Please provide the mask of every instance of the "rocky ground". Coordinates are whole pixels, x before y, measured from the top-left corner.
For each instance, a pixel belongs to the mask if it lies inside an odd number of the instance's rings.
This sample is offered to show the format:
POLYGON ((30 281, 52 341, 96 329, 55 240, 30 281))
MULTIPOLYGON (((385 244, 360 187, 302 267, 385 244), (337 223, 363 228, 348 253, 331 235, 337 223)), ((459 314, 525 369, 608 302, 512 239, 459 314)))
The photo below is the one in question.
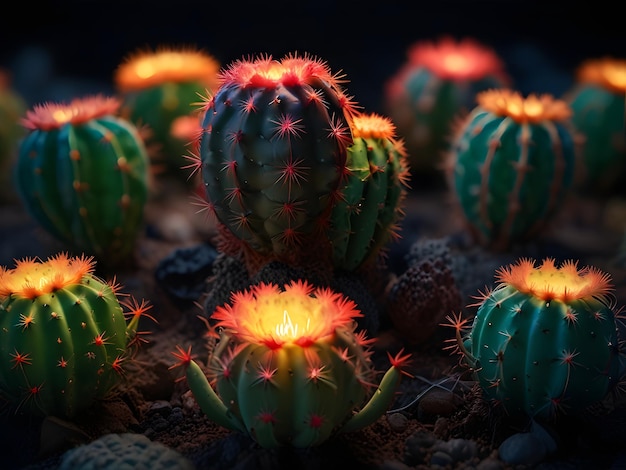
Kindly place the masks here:
MULTIPOLYGON (((55 418, 40 419, 4 412, 0 417, 0 449, 3 469, 125 468, 113 460, 126 452, 125 460, 138 468, 274 469, 279 468, 354 468, 400 470, 411 468, 479 468, 484 470, 506 468, 626 468, 626 397, 618 390, 584 414, 541 426, 508 418, 484 401, 480 390, 464 370, 457 367, 458 358, 443 348, 453 331, 437 324, 428 337, 409 345, 396 329, 387 312, 381 310, 373 358, 381 372, 388 367, 387 352, 395 353, 403 348, 413 356, 411 364, 388 413, 366 429, 336 436, 318 448, 263 450, 247 437, 214 425, 199 409, 177 369, 170 369, 176 361, 172 354, 177 345, 192 345, 196 352, 205 348, 204 325, 200 319, 204 297, 211 291, 212 265, 216 257, 210 243, 213 230, 185 190, 168 188, 148 204, 146 229, 138 241, 135 265, 115 274, 127 293, 150 301, 155 322, 146 319, 141 328, 150 332, 126 376, 126 382, 108 399, 69 423, 55 418), (145 467, 138 464, 142 458, 151 462, 145 467), (103 445, 112 435, 116 443, 103 445), (108 467, 95 464, 100 461, 108 462, 108 467), (71 453, 81 448, 86 454, 71 453)), ((446 189, 413 190, 407 201, 401 240, 389 249, 388 266, 391 280, 406 269, 406 256, 417 243, 443 243, 454 248, 452 255, 463 257, 472 272, 459 287, 464 307, 470 303, 470 292, 493 282, 493 270, 518 255, 571 257, 609 272, 615 281, 617 301, 626 303, 626 271, 621 264, 619 252, 626 211, 620 198, 598 201, 574 198, 537 242, 517 249, 514 253, 499 254, 470 250, 461 220, 446 189)), ((39 230, 15 199, 8 198, 0 208, 0 263, 11 266, 13 259, 29 256, 46 257, 63 248, 39 230)))

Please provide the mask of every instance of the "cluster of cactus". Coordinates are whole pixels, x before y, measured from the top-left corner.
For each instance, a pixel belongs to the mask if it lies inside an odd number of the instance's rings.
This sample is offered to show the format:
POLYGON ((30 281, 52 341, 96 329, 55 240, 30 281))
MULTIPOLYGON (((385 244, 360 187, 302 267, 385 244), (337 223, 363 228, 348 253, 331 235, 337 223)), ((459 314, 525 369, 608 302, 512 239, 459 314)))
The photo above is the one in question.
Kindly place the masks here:
POLYGON ((538 266, 531 258, 523 258, 496 271, 496 287, 481 296, 469 334, 466 333, 468 319, 462 319, 461 315, 449 319, 456 332, 452 347, 460 353, 462 364, 469 366, 487 397, 503 407, 508 414, 552 421, 563 414, 581 413, 589 406, 603 399, 624 373, 620 355, 617 322, 619 311, 611 297, 612 286, 610 276, 593 267, 578 268, 577 262, 565 261, 558 267, 553 259, 547 258, 538 266))
POLYGON ((606 58, 587 60, 579 66, 576 83, 564 97, 572 111, 572 123, 585 140, 582 146, 582 174, 579 186, 581 190, 597 195, 613 190, 619 177, 623 176, 626 169, 626 126, 625 121, 626 111, 625 107, 626 97, 626 60, 606 58))
POLYGON ((0 71, 0 181, 1 185, 0 192, 0 199, 8 197, 10 193, 5 189, 13 183, 7 176, 11 175, 10 169, 16 158, 20 140, 24 137, 24 130, 20 123, 20 120, 26 110, 26 104, 24 100, 11 85, 10 79, 7 73, 0 71))
POLYGON ((155 50, 140 50, 128 56, 117 68, 114 75, 114 83, 123 100, 121 115, 146 131, 146 142, 156 175, 161 172, 189 180, 192 173, 184 171, 189 162, 186 158, 192 150, 189 145, 197 135, 190 139, 188 132, 179 132, 179 127, 188 128, 188 123, 194 123, 193 129, 199 129, 199 120, 198 103, 204 94, 214 92, 217 87, 217 76, 220 66, 219 62, 211 55, 201 49, 186 47, 162 47, 155 50))
POLYGON ((520 93, 506 89, 483 91, 476 96, 478 104, 465 119, 453 140, 448 167, 450 182, 469 227, 478 242, 496 250, 508 249, 515 243, 527 241, 538 234, 559 210, 573 183, 577 159, 577 135, 570 122, 571 111, 567 104, 548 95, 530 95, 524 98, 520 93))
POLYGON ((441 170, 442 158, 449 145, 449 140, 455 121, 475 107, 475 94, 488 89, 508 87, 512 85, 502 61, 494 50, 470 38, 456 40, 450 37, 443 37, 437 42, 419 41, 408 47, 406 63, 386 82, 384 93, 384 105, 387 113, 397 126, 399 134, 403 136, 408 153, 410 167, 414 174, 419 173, 429 174, 441 170))
POLYGON ((75 257, 62 253, 43 261, 28 259, 17 261, 14 268, 0 267, 0 396, 17 412, 35 415, 71 418, 90 407, 96 400, 106 397, 122 379, 127 363, 132 357, 139 338, 137 329, 140 318, 150 307, 144 302, 140 304, 133 299, 120 302, 120 285, 108 283, 94 275, 95 261, 85 256, 75 257), (124 313, 125 306, 130 312, 124 313))
POLYGON ((220 73, 221 85, 204 107, 199 152, 199 160, 208 203, 218 220, 223 239, 220 250, 232 254, 242 254, 250 270, 273 260, 302 265, 312 262, 325 262, 331 267, 352 270, 370 260, 384 243, 397 220, 405 181, 405 152, 402 142, 394 138, 395 127, 384 117, 357 112, 356 105, 342 88, 340 77, 332 74, 326 62, 309 56, 292 54, 278 60, 267 57, 237 61, 220 73))
POLYGON ((105 266, 120 266, 130 259, 144 219, 144 208, 148 194, 149 163, 145 145, 135 125, 118 115, 120 103, 117 99, 96 95, 73 100, 69 103, 48 103, 36 106, 27 112, 22 124, 29 130, 20 145, 15 171, 17 188, 25 207, 42 227, 72 250, 94 256, 105 266))
POLYGON ((395 356, 388 355, 391 365, 375 391, 370 390, 376 375, 371 361, 370 340, 356 330, 355 318, 361 315, 353 302, 328 288, 317 288, 305 281, 292 281, 281 289, 275 284, 256 284, 247 290, 234 293, 231 302, 217 308, 213 317, 217 322, 215 327, 221 330, 219 341, 209 355, 207 379, 202 367, 192 359, 191 349, 179 348, 174 354, 185 371, 188 384, 202 411, 216 423, 229 429, 247 434, 265 449, 286 446, 302 448, 320 445, 333 435, 357 430, 369 425, 381 417, 391 403, 408 357, 400 352, 395 356))

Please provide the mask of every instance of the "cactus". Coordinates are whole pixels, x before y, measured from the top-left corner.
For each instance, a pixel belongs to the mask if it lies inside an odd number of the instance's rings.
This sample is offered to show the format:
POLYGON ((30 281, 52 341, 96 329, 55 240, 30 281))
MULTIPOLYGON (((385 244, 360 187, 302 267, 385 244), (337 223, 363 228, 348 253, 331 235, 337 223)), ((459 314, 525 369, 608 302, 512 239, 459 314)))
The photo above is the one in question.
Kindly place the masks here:
POLYGON ((552 420, 563 414, 579 413, 592 404, 603 399, 620 378, 621 370, 618 343, 617 315, 619 311, 611 300, 612 287, 610 276, 593 267, 579 269, 576 262, 566 261, 557 267, 554 259, 546 258, 537 268, 535 260, 523 258, 515 263, 496 271, 496 287, 482 295, 468 335, 464 335, 467 319, 449 317, 450 325, 456 329, 456 337, 452 341, 462 358, 462 363, 469 366, 487 397, 503 407, 508 414, 546 420, 552 420))
POLYGON ((191 150, 187 145, 194 140, 178 134, 176 126, 178 118, 191 117, 199 119, 199 102, 202 95, 207 92, 214 92, 217 86, 217 77, 220 67, 219 62, 203 50, 187 47, 161 47, 155 50, 140 50, 128 56, 117 68, 114 75, 114 81, 117 89, 123 100, 121 115, 140 127, 144 127, 149 132, 146 141, 156 174, 162 172, 180 177, 181 181, 189 177, 189 172, 185 170, 188 162, 185 158, 191 150), (159 170, 159 163, 163 166, 159 170))
POLYGON ((120 286, 114 283, 107 283, 94 275, 95 261, 87 256, 71 257, 62 253, 42 261, 27 259, 17 261, 14 269, 0 267, 0 396, 18 411, 34 415, 72 418, 112 391, 121 380, 127 361, 131 359, 139 338, 137 329, 140 317, 150 308, 146 303, 137 304, 134 300, 120 302, 120 286), (123 305, 130 309, 131 320, 126 321, 123 305))
POLYGON ((327 288, 317 288, 305 281, 292 281, 281 290, 276 284, 256 284, 247 291, 234 293, 231 303, 217 308, 213 316, 217 321, 216 328, 223 328, 218 342, 209 357, 208 379, 199 364, 192 359, 191 348, 186 350, 180 347, 173 354, 181 361, 172 367, 181 366, 185 369, 187 382, 200 407, 207 416, 221 426, 247 434, 265 449, 286 446, 301 448, 319 445, 337 433, 354 431, 369 425, 382 416, 392 401, 408 358, 400 351, 395 357, 389 356, 391 365, 374 393, 369 393, 375 374, 370 357, 369 341, 364 334, 355 333, 355 318, 360 315, 353 302, 327 288))
POLYGON ((564 98, 572 110, 572 123, 585 139, 582 148, 583 171, 578 186, 583 191, 598 195, 613 190, 618 178, 624 175, 626 164, 625 104, 626 98, 626 60, 605 58, 585 61, 580 66, 577 72, 577 82, 564 98))
POLYGON ((449 146, 449 139, 454 121, 474 108, 476 94, 487 89, 509 87, 511 81, 501 60, 494 50, 469 38, 456 41, 450 37, 443 37, 437 42, 419 41, 408 47, 406 63, 386 82, 384 93, 384 105, 387 113, 396 125, 400 136, 404 138, 410 167, 414 174, 439 172, 443 155, 449 146))
POLYGON ((16 168, 16 185, 25 207, 42 227, 73 250, 95 256, 103 266, 118 266, 130 259, 144 219, 143 211, 148 194, 148 159, 144 144, 134 125, 116 114, 119 108, 119 100, 100 96, 91 96, 74 100, 68 104, 50 103, 37 106, 27 112, 22 124, 30 131, 21 143, 16 168))
POLYGON ((26 104, 24 100, 11 86, 8 74, 0 70, 0 200, 7 199, 10 195, 6 188, 14 183, 9 177, 11 174, 10 168, 14 165, 20 141, 24 135, 24 129, 20 124, 20 120, 26 110, 26 104))
POLYGON ((565 102, 548 95, 522 97, 520 93, 504 89, 483 91, 477 95, 478 104, 461 125, 454 139, 450 155, 450 185, 454 190, 471 232, 480 243, 496 250, 505 250, 515 243, 528 241, 543 229, 549 220, 560 208, 572 185, 577 157, 576 135, 569 120, 571 111, 565 102))
POLYGON ((395 127, 390 119, 376 114, 360 114, 353 117, 352 126, 353 143, 347 150, 347 175, 340 189, 342 197, 334 204, 330 217, 328 233, 333 249, 333 266, 348 271, 352 271, 371 259, 385 246, 389 239, 396 236, 395 227, 401 216, 401 208, 408 182, 408 169, 403 141, 395 139, 395 127))

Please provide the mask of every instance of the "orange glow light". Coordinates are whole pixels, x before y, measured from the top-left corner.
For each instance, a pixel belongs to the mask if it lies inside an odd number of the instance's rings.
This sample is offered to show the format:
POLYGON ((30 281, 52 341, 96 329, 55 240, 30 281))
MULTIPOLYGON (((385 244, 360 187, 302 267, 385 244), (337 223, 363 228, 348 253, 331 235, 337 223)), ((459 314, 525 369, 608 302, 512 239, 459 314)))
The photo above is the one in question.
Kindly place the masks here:
POLYGON ((626 60, 621 60, 610 58, 603 58, 601 59, 591 59, 582 63, 578 70, 577 75, 579 82, 595 84, 614 92, 624 94, 626 91, 626 60))
POLYGON ((32 258, 17 261, 14 269, 8 269, 0 266, 0 299, 13 295, 32 299, 44 294, 49 293, 67 286, 79 283, 85 275, 92 274, 96 265, 92 257, 70 257, 64 253, 48 258, 45 262, 32 258))
POLYGON ((74 99, 68 103, 46 103, 34 106, 33 109, 26 112, 26 117, 22 119, 22 125, 28 129, 32 130, 36 129, 47 131, 60 128, 66 124, 79 125, 98 118, 108 115, 115 115, 120 107, 120 101, 113 97, 105 97, 100 95, 74 99))
POLYGON ((481 92, 477 94, 476 98, 478 105, 488 111, 500 116, 509 117, 520 123, 537 123, 543 121, 563 121, 568 119, 571 115, 571 110, 567 103, 562 100, 554 99, 551 95, 545 94, 539 96, 532 94, 524 98, 520 93, 506 89, 495 89, 481 92))
POLYGON ((496 273, 496 279, 499 283, 509 285, 521 292, 530 294, 543 300, 560 300, 564 302, 591 297, 603 299, 612 291, 612 287, 610 276, 593 267, 578 268, 576 263, 572 261, 566 261, 558 268, 552 258, 545 259, 540 266, 536 267, 534 261, 525 257, 516 263, 499 269, 496 273))
POLYGON ((261 283, 253 286, 247 291, 234 293, 230 304, 217 308, 212 317, 218 321, 216 327, 226 328, 227 332, 242 342, 265 345, 273 349, 289 344, 307 346, 322 338, 334 334, 336 328, 343 326, 351 327, 353 319, 362 316, 354 303, 339 294, 323 288, 314 288, 305 281, 293 281, 281 290, 277 285, 261 283))

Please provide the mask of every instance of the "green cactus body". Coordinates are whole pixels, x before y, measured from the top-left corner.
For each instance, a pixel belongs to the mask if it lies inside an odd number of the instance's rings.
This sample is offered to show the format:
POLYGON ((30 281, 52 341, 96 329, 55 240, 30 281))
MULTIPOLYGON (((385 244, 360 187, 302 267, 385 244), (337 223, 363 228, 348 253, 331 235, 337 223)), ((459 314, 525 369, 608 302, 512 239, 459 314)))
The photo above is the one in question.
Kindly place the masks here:
POLYGON ((115 115, 119 105, 116 100, 94 97, 74 101, 68 105, 43 105, 28 113, 23 125, 31 130, 21 143, 16 169, 16 184, 27 210, 46 230, 73 249, 97 257, 102 264, 113 266, 126 262, 134 249, 135 242, 143 223, 143 211, 148 191, 148 160, 144 145, 134 125, 115 115))
POLYGON ((405 195, 408 169, 405 150, 401 141, 395 140, 395 128, 389 119, 375 114, 354 116, 353 129, 354 143, 348 148, 346 165, 348 172, 341 190, 342 198, 333 205, 328 231, 333 250, 333 264, 336 268, 352 271, 374 256, 389 240, 393 234, 394 225, 399 221, 401 203, 405 195))
POLYGON ((508 86, 510 81, 498 56, 488 48, 468 39, 457 42, 449 38, 444 38, 436 44, 421 41, 409 47, 407 63, 388 81, 385 95, 387 113, 397 125, 399 135, 405 139, 411 169, 416 173, 441 169, 442 156, 447 149, 455 120, 476 106, 475 95, 481 91, 508 86))
POLYGON ((191 140, 184 139, 176 133, 173 127, 178 118, 190 116, 198 117, 200 96, 208 92, 214 92, 217 87, 217 76, 220 64, 211 56, 201 51, 187 48, 163 48, 156 51, 142 51, 129 56, 117 69, 114 77, 116 85, 123 98, 122 115, 139 127, 146 127, 148 134, 145 139, 152 154, 155 168, 160 162, 167 173, 182 176, 189 180, 189 173, 182 170, 189 162, 185 158, 193 150, 189 146, 191 140))
POLYGON ((507 249, 514 243, 526 241, 536 235, 559 209, 572 184, 576 160, 575 134, 568 124, 569 110, 564 102, 547 96, 522 98, 519 94, 503 90, 491 90, 478 94, 479 105, 469 114, 454 140, 451 155, 453 160, 451 182, 469 227, 480 243, 496 249, 507 249))
POLYGON ((221 86, 204 108, 200 146, 203 179, 208 200, 219 221, 248 249, 262 257, 295 263, 314 242, 319 242, 321 231, 326 224, 332 204, 338 199, 338 192, 346 162, 346 149, 352 142, 350 124, 354 106, 340 87, 340 80, 330 72, 326 64, 319 60, 293 55, 279 61, 268 58, 237 61, 221 74, 221 86))
POLYGON ((353 318, 360 315, 352 302, 326 289, 315 289, 307 283, 294 281, 282 290, 272 284, 257 284, 247 292, 234 294, 232 305, 218 307, 213 317, 218 320, 217 327, 224 327, 219 342, 208 359, 209 380, 188 354, 177 355, 187 367, 186 375, 190 388, 204 412, 219 424, 248 434, 263 447, 272 448, 281 446, 304 447, 317 446, 337 433, 359 429, 372 423, 382 415, 390 404, 400 379, 400 367, 406 358, 396 357, 375 394, 370 394, 370 388, 374 375, 367 341, 363 335, 356 334, 353 318))
POLYGON ((95 400, 105 397, 121 379, 130 344, 136 333, 139 317, 135 316, 127 323, 114 287, 93 275, 94 263, 88 258, 70 258, 62 253, 45 261, 22 260, 12 269, 0 268, 0 395, 18 411, 38 415, 71 418, 92 405, 95 400))
POLYGON ((574 263, 566 262, 558 269, 550 258, 536 269, 532 260, 523 259, 516 264, 498 271, 498 284, 481 302, 467 338, 458 338, 465 363, 470 365, 486 396, 504 407, 507 413, 514 415, 524 415, 539 419, 554 419, 558 413, 577 413, 603 398, 620 377, 617 332, 614 307, 608 299, 608 277, 593 268, 579 271, 574 263))
POLYGON ((580 188, 584 191, 598 195, 613 189, 617 180, 623 173, 626 168, 626 135, 624 131, 624 124, 626 93, 626 61, 603 59, 605 60, 591 60, 581 65, 578 74, 578 82, 565 98, 572 110, 572 123, 584 139, 581 148, 583 166, 580 184, 580 188))

